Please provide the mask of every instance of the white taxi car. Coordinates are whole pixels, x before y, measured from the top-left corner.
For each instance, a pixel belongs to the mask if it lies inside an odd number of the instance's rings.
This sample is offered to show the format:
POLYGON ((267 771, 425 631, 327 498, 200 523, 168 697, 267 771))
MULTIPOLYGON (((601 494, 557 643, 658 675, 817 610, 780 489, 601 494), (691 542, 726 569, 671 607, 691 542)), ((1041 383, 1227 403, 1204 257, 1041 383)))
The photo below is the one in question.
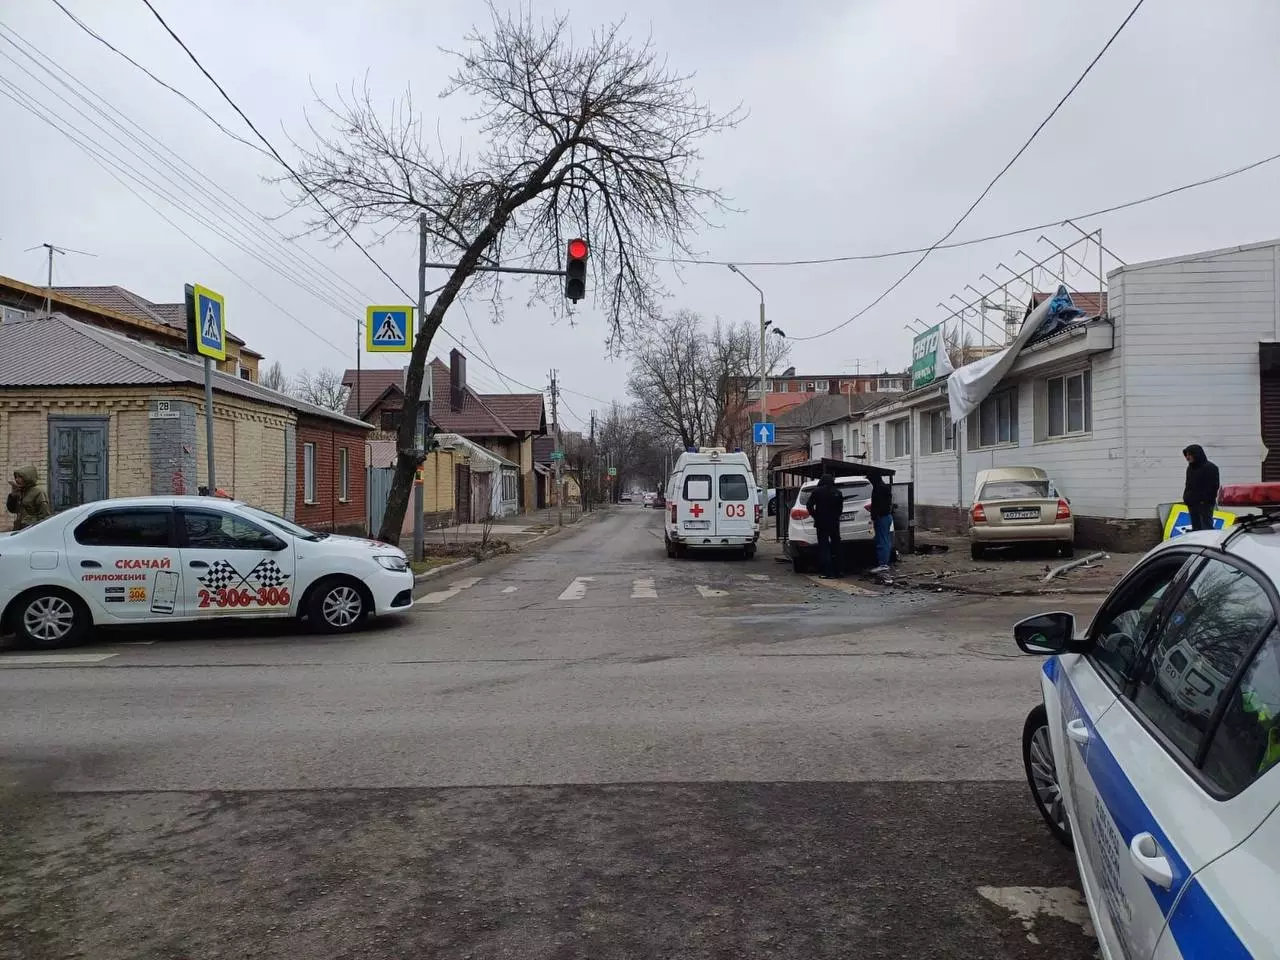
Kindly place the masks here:
POLYGON ((242 503, 208 497, 147 497, 96 501, 67 510, 16 533, 0 536, 0 632, 14 632, 23 647, 51 649, 80 643, 93 625, 126 625, 230 617, 305 617, 313 630, 336 633, 356 627, 366 618, 410 609, 414 576, 401 549, 373 541, 311 532, 284 519, 242 503))
POLYGON ((1015 627, 1015 643, 1026 653, 1051 654, 1040 675, 1044 703, 1029 714, 1023 730, 1023 760, 1035 802, 1054 835, 1075 849, 1083 887, 1104 956, 1111 958, 1235 958, 1280 956, 1280 636, 1280 483, 1223 487, 1221 504, 1264 509, 1225 531, 1197 532, 1169 540, 1149 553, 1116 587, 1080 637, 1070 613, 1052 613, 1024 620, 1015 627))

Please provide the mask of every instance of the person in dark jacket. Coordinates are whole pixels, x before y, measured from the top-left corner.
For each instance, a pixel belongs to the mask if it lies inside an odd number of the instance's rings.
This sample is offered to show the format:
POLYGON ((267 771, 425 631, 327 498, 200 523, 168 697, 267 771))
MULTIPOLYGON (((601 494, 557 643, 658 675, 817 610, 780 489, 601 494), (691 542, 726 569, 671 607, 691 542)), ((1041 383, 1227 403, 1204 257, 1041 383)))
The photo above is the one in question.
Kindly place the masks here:
POLYGON ((828 579, 841 576, 841 560, 840 516, 843 510, 843 495, 836 485, 830 473, 823 475, 808 500, 807 509, 814 520, 821 566, 821 577, 828 579))
POLYGON ((6 509, 14 516, 13 527, 14 531, 21 530, 51 516, 52 512, 46 493, 39 485, 37 467, 15 469, 6 501, 6 509))
POLYGON ((1202 447, 1197 444, 1190 444, 1182 451, 1188 464, 1183 499, 1189 511, 1193 530, 1207 530, 1214 528, 1213 516, 1220 486, 1219 468, 1208 459, 1202 447))
POLYGON ((872 494, 870 504, 870 512, 874 528, 877 566, 870 572, 875 573, 883 573, 888 571, 892 553, 892 489, 878 474, 870 477, 872 488, 872 494))

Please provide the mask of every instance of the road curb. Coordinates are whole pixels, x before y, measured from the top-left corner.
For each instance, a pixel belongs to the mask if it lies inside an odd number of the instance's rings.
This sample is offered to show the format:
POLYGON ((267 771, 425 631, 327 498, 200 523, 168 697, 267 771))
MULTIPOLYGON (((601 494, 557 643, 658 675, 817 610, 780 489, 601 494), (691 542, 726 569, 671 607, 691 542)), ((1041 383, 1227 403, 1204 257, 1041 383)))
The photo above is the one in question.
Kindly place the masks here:
POLYGON ((473 557, 469 557, 461 560, 434 568, 419 574, 415 574, 415 583, 419 583, 452 571, 475 565, 478 561, 473 557))
POLYGON ((933 583, 916 581, 896 580, 892 581, 870 581, 878 585, 934 593, 943 592, 974 596, 993 597, 1020 597, 1069 595, 1074 596, 1107 596, 1112 588, 1074 587, 1065 586, 1036 588, 1011 587, 1007 588, 984 588, 938 582, 933 583))

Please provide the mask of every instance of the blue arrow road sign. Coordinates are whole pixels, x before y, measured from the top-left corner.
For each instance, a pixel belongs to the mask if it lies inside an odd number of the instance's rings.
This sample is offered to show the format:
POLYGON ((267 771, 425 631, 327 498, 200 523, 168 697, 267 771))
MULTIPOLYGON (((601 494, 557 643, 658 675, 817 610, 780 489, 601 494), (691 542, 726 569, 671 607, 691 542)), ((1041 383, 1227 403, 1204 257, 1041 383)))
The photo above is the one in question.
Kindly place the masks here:
POLYGON ((758 445, 771 445, 775 443, 775 424, 768 422, 758 422, 753 425, 753 436, 754 442, 758 445))
POLYGON ((368 352, 410 352, 412 348, 412 323, 414 308, 410 306, 369 306, 366 312, 366 348, 368 352))

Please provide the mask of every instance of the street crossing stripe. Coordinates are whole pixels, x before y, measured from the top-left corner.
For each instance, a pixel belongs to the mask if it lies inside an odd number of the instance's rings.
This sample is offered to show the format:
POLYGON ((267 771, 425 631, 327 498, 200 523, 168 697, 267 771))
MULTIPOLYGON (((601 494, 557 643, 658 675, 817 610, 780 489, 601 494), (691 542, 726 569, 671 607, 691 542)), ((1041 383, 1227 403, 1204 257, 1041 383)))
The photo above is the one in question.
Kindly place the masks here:
POLYGON ((502 593, 507 594, 517 592, 519 588, 516 586, 506 586, 502 591, 502 593))
POLYGON ((655 582, 654 578, 640 578, 633 581, 633 587, 631 595, 631 599, 656 599, 658 595, 655 586, 655 582))
POLYGON ((439 604, 454 597, 464 590, 473 586, 481 581, 483 577, 471 577, 457 580, 447 589, 427 594, 417 599, 415 604, 439 604))
POLYGON ((559 595, 558 600, 562 601, 583 599, 587 591, 587 583, 593 582, 597 579, 593 576, 575 577, 566 589, 559 595))
POLYGON ((696 584, 696 589, 703 598, 712 598, 725 596, 729 595, 727 591, 716 589, 703 584, 696 584))
POLYGON ((25 665, 78 664, 86 664, 97 663, 119 655, 115 653, 86 653, 84 654, 26 654, 6 655, 0 658, 0 667, 25 665))

